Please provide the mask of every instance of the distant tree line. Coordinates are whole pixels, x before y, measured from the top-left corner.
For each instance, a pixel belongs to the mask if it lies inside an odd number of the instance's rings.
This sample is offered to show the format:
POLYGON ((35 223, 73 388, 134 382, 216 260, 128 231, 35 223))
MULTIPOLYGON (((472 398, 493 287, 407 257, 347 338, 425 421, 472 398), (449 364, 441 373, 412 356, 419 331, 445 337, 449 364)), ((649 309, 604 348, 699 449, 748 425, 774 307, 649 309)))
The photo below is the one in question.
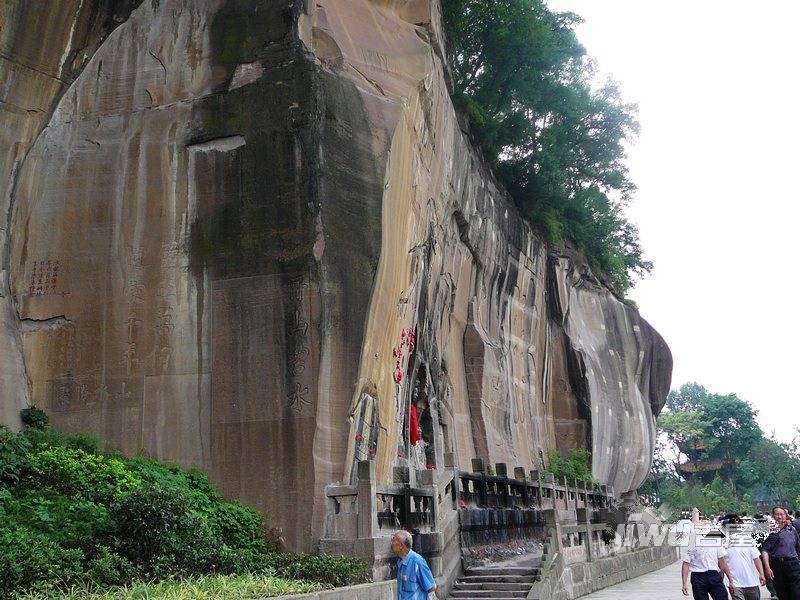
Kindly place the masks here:
POLYGON ((638 133, 636 106, 622 101, 617 85, 610 81, 600 88, 592 85, 594 66, 573 31, 581 19, 574 14, 551 12, 542 0, 441 0, 454 84, 454 104, 467 116, 473 138, 524 215, 554 246, 570 243, 583 252, 598 275, 622 297, 632 284, 633 278, 650 271, 653 265, 644 259, 636 228, 621 212, 635 190, 627 170, 625 144, 638 133))
POLYGON ((716 395, 697 383, 688 383, 669 393, 664 412, 658 418, 659 440, 651 472, 640 493, 654 497, 677 511, 695 506, 707 515, 733 511, 748 512, 778 504, 800 509, 800 437, 789 443, 782 443, 764 434, 756 421, 757 411, 747 402, 734 394, 716 395))

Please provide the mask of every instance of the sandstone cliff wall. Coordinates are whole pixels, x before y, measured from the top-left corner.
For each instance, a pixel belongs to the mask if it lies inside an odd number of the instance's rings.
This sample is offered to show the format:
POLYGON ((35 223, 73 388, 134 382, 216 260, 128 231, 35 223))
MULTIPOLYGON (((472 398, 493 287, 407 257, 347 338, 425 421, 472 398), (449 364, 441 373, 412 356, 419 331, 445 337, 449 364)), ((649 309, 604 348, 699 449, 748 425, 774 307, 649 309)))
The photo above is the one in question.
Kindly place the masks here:
POLYGON ((3 14, 3 74, 25 69, 23 32, 46 32, 51 44, 41 47, 35 74, 5 76, 2 143, 4 292, 0 292, 0 389, 4 422, 12 422, 19 408, 30 401, 45 408, 62 429, 92 431, 122 449, 206 469, 225 492, 263 509, 295 548, 310 548, 322 529, 324 484, 349 479, 354 461, 371 457, 388 483, 394 466, 409 464, 408 407, 411 400, 428 399, 421 425, 430 450, 417 460, 441 466, 449 453, 463 469, 474 456, 537 469, 548 448, 589 447, 596 478, 622 492, 638 487, 650 466, 656 413, 669 389, 671 360, 665 343, 640 316, 598 284, 579 257, 551 252, 518 215, 461 132, 448 94, 438 3, 427 0, 145 0, 92 30, 105 3, 53 0, 44 11, 16 8, 3 14), (69 77, 63 77, 64 54, 71 58, 69 77))
POLYGON ((9 292, 10 253, 9 248, 11 218, 13 207, 13 189, 22 163, 32 144, 49 120, 56 102, 79 73, 110 31, 126 20, 131 11, 142 0, 59 0, 55 2, 20 0, 4 0, 0 7, 0 422, 18 425, 19 410, 30 403, 30 396, 21 349, 20 327, 9 292))

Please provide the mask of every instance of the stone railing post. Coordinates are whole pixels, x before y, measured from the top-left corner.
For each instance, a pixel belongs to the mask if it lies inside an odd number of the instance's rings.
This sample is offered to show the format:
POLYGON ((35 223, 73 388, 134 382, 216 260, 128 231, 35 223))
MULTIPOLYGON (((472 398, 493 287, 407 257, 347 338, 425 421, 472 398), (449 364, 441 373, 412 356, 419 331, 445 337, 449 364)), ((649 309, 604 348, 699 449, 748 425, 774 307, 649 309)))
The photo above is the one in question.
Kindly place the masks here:
MULTIPOLYGON (((509 485, 505 481, 502 485, 500 503, 503 508, 510 508, 510 502, 509 485)), ((495 463, 495 473, 498 478, 508 478, 507 466, 506 463, 495 463)))
POLYGON ((587 494, 584 511, 584 524, 586 528, 587 536, 586 534, 587 547, 586 551, 587 561, 591 562, 595 560, 595 551, 594 544, 596 535, 593 529, 591 521, 592 515, 592 509, 590 508, 587 494))
POLYGON ((530 475, 532 480, 536 482, 538 487, 538 501, 540 510, 544 505, 543 496, 542 481, 540 472, 537 470, 531 470, 530 475))
POLYGON ((553 510, 557 507, 556 497, 557 493, 555 487, 555 477, 553 473, 545 473, 544 482, 550 490, 551 495, 550 497, 553 510))
POLYGON ((558 513, 558 509, 554 509, 544 511, 545 521, 549 534, 551 547, 548 549, 552 552, 554 550, 562 554, 564 548, 563 541, 562 528, 558 513))
POLYGON ((485 478, 485 468, 483 459, 479 458, 472 458, 472 469, 474 473, 478 473, 481 477, 478 482, 473 481, 473 486, 477 485, 478 501, 478 507, 488 507, 488 487, 485 478))
POLYGON ((524 508, 528 508, 530 505, 528 485, 526 479, 526 473, 524 467, 514 467, 514 479, 522 482, 522 500, 524 508))
POLYGON ((357 491, 358 521, 358 537, 362 539, 376 537, 378 529, 378 523, 376 505, 376 486, 375 463, 372 461, 359 461, 357 468, 357 491))

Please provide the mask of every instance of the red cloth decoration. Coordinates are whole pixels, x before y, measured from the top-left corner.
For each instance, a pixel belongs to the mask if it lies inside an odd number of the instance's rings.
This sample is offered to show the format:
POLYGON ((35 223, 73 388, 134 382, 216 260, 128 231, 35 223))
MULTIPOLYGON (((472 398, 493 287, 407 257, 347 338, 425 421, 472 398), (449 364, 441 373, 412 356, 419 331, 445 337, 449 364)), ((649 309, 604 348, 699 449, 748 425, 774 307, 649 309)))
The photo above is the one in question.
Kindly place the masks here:
POLYGON ((412 404, 410 408, 410 417, 409 421, 410 437, 410 443, 413 447, 420 440, 419 427, 419 422, 417 409, 416 405, 412 404))

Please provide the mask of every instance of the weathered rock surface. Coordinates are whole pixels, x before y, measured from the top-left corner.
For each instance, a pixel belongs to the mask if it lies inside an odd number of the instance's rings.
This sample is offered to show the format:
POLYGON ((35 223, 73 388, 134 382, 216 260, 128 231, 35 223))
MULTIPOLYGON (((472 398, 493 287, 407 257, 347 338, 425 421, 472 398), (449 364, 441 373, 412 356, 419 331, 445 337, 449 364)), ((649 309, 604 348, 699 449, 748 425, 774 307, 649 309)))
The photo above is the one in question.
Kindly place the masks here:
POLYGON ((466 470, 473 456, 538 469, 548 448, 590 447, 595 476, 620 492, 637 488, 650 466, 655 419, 670 385, 671 357, 662 339, 640 316, 597 283, 579 257, 552 253, 519 216, 461 132, 448 94, 437 3, 426 0, 149 0, 129 5, 105 30, 83 14, 121 3, 53 0, 63 18, 11 2, 3 18, 2 192, 9 225, 2 236, 4 292, 0 291, 0 389, 3 421, 12 422, 19 408, 30 401, 47 409, 58 427, 96 432, 119 448, 206 469, 226 493, 263 509, 295 548, 310 548, 322 529, 324 484, 350 479, 353 461, 372 457, 382 480, 391 481, 392 467, 408 461, 407 409, 412 398, 427 397, 431 408, 422 414, 423 435, 431 445, 426 462, 442 466, 448 453, 466 470), (38 62, 27 64, 30 31, 53 42, 35 46, 38 62))
POLYGON ((142 0, 60 0, 54 1, 4 0, 0 5, 0 422, 18 425, 19 410, 31 402, 20 343, 20 325, 15 316, 8 288, 10 257, 8 252, 12 209, 12 191, 21 165, 31 145, 48 121, 57 100, 79 73, 108 34, 119 24, 125 21, 131 12, 142 0))

